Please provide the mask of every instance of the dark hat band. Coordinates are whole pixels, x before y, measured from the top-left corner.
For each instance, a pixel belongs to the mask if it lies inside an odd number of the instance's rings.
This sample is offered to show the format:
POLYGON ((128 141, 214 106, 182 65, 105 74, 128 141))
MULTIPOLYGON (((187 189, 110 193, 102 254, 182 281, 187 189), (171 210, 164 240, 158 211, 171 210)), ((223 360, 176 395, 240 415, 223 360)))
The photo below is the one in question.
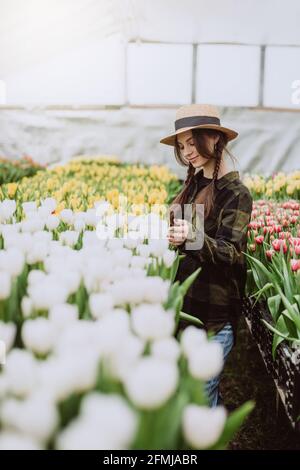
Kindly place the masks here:
POLYGON ((209 124, 220 125, 220 119, 216 117, 210 116, 193 116, 189 117, 186 117, 179 119, 175 121, 175 131, 182 128, 189 127, 193 127, 193 126, 209 124))

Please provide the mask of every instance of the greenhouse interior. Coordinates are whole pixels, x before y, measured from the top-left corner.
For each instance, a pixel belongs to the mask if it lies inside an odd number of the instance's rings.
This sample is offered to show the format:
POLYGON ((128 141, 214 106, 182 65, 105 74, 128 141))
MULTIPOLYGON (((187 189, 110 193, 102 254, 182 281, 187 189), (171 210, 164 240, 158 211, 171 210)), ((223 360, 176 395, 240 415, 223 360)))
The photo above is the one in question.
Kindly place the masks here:
POLYGON ((234 457, 237 451, 300 450, 300 3, 296 0, 151 0, 0 0, 0 450, 85 450, 110 451, 110 464, 131 463, 117 456, 131 455, 156 455, 155 463, 201 463, 202 450, 223 451, 234 457))

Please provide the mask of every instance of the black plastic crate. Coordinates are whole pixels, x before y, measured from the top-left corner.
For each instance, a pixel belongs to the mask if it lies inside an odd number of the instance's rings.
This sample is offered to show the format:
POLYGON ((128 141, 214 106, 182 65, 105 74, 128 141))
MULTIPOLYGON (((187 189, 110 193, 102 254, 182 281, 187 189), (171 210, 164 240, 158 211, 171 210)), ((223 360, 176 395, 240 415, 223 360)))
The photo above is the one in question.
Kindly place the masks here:
POLYGON ((278 347, 276 352, 275 359, 273 359, 272 350, 273 333, 268 329, 262 321, 263 319, 272 324, 272 318, 267 306, 267 302, 259 302, 255 303, 255 300, 245 297, 242 305, 243 313, 246 319, 253 337, 257 343, 268 372, 273 378, 287 414, 294 428, 300 431, 300 363, 296 364, 293 360, 293 352, 288 343, 284 341, 278 347))

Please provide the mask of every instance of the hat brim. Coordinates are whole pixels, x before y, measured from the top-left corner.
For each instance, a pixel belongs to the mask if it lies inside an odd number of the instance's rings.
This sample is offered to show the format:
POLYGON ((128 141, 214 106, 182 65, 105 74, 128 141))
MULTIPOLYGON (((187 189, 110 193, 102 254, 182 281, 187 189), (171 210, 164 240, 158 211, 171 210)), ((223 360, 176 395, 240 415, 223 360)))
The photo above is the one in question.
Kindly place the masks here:
POLYGON ((238 136, 237 132, 231 129, 215 124, 203 124, 201 125, 178 129, 174 134, 167 136, 164 138, 160 140, 160 143, 168 145, 175 146, 175 140, 177 135, 187 131, 190 130, 197 128, 209 129, 213 129, 218 130, 226 134, 228 141, 230 141, 234 139, 238 136))

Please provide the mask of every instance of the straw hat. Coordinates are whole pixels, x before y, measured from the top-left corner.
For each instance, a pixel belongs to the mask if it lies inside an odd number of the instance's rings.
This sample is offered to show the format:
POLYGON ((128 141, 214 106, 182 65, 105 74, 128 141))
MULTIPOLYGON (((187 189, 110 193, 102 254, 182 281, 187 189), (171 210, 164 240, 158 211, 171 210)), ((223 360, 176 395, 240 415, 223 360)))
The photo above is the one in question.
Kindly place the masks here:
POLYGON ((195 128, 214 129, 221 131, 227 135, 229 141, 237 137, 238 133, 231 129, 222 126, 220 122, 220 114, 218 108, 214 106, 206 104, 193 104, 181 106, 176 112, 175 127, 175 133, 161 139, 160 142, 167 145, 175 146, 175 141, 176 135, 195 128))

